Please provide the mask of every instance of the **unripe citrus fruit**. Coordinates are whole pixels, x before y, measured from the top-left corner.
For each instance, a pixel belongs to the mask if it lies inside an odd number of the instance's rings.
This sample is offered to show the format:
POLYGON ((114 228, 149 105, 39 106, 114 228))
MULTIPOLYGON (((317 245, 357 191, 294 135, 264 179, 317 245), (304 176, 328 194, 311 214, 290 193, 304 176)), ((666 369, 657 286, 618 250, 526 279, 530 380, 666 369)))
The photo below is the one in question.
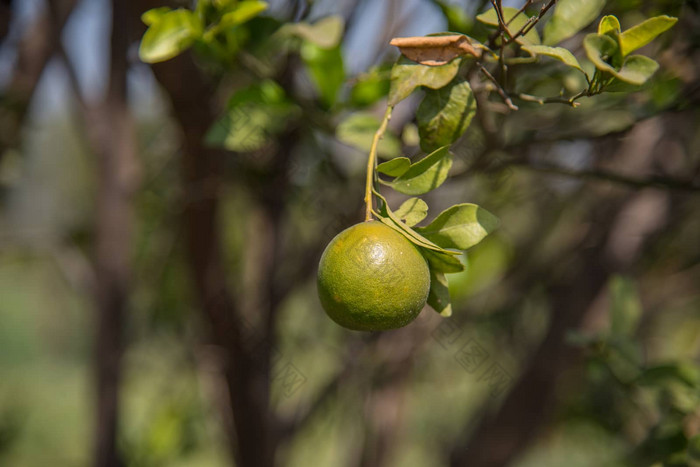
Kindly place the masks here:
POLYGON ((417 317, 426 302, 430 287, 429 269, 426 261, 415 246, 400 233, 378 221, 370 221, 354 225, 338 234, 327 246, 320 260, 318 275, 318 291, 321 302, 328 316, 342 326, 355 330, 372 331, 392 329, 405 326, 417 317))

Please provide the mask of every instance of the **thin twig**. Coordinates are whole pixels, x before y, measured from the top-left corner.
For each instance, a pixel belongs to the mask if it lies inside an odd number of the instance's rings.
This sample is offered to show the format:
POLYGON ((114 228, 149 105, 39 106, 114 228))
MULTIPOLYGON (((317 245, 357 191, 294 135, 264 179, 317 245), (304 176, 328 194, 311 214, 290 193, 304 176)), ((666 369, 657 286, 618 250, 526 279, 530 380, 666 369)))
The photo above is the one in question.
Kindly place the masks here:
POLYGON ((502 4, 502 0, 492 0, 492 4, 493 4, 497 14, 499 26, 499 33, 501 37, 500 44, 499 63, 501 70, 501 79, 502 83, 507 84, 507 66, 505 62, 505 54, 504 54, 506 42, 506 36, 511 38, 511 34, 504 16, 502 4))
POLYGON ((525 11, 534 1, 535 0, 527 0, 523 5, 514 15, 514 16, 510 18, 506 24, 506 25, 510 25, 510 24, 514 19, 525 11))
POLYGON ((496 79, 483 65, 479 63, 478 66, 481 71, 488 79, 494 83, 496 92, 499 94, 509 109, 514 110, 518 110, 518 107, 513 103, 511 98, 496 79))
POLYGON ((546 13, 550 9, 555 5, 557 0, 551 0, 541 8, 537 16, 534 16, 528 19, 528 21, 524 24, 520 30, 513 35, 509 35, 509 39, 506 44, 509 44, 515 41, 518 37, 523 36, 530 32, 546 13))
POLYGON ((530 102, 535 102, 540 104, 555 103, 559 103, 568 105, 572 107, 576 107, 581 104, 575 101, 585 96, 590 96, 595 95, 590 93, 585 89, 573 96, 569 97, 558 96, 556 97, 542 97, 530 95, 531 94, 520 93, 515 96, 522 100, 530 102))
POLYGON ((388 104, 384 117, 380 126, 374 136, 370 150, 368 159, 366 181, 366 187, 364 200, 366 204, 366 212, 365 221, 370 221, 372 218, 372 190, 375 180, 375 171, 378 147, 379 140, 382 138, 391 117, 393 106, 389 105, 388 104))
POLYGON ((507 33, 509 37, 512 36, 507 26, 507 24, 503 15, 502 5, 501 0, 490 0, 496 12, 498 21, 499 23, 499 27, 503 32, 507 33))

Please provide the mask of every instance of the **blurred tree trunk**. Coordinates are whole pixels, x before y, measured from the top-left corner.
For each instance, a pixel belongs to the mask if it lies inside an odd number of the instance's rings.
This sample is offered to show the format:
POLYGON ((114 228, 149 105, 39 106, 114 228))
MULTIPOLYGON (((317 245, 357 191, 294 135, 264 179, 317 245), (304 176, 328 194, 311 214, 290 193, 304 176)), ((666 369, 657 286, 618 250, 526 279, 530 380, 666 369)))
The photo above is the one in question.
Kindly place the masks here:
POLYGON ((97 285, 96 295, 97 313, 96 357, 97 395, 97 415, 94 465, 100 467, 115 467, 123 464, 116 445, 119 409, 118 398, 121 375, 121 360, 123 348, 123 332, 130 288, 131 262, 131 245, 133 226, 133 210, 132 199, 138 183, 138 176, 136 156, 137 146, 134 126, 128 105, 127 78, 128 65, 127 61, 128 37, 125 25, 128 14, 125 1, 113 0, 112 5, 110 69, 107 93, 103 102, 95 109, 93 120, 88 114, 87 125, 93 127, 90 132, 99 158, 98 171, 97 216, 95 253, 97 285))
MULTIPOLYGON (((16 65, 8 82, 1 94, 2 107, 0 115, 3 123, 0 127, 0 161, 7 149, 16 146, 19 142, 21 132, 32 97, 46 66, 57 50, 63 29, 78 0, 52 0, 47 3, 52 15, 45 11, 40 13, 35 23, 28 27, 16 47, 17 51, 16 65)), ((6 5, 1 5, 0 10, 0 34, 4 40, 11 20, 11 9, 6 5)))
MULTIPOLYGON (((252 341, 237 302, 228 288, 226 272, 223 262, 223 244, 220 237, 219 208, 219 191, 223 183, 223 154, 204 145, 204 135, 213 121, 214 113, 209 104, 215 96, 213 88, 187 54, 153 67, 156 77, 170 97, 175 117, 183 132, 182 176, 185 190, 182 220, 186 234, 186 244, 189 266, 199 304, 209 321, 214 342, 223 351, 223 371, 227 383, 234 430, 229 432, 232 455, 240 467, 272 467, 275 453, 273 418, 269 407, 271 338, 268 325, 264 326, 264 333, 255 332, 252 341)), ((264 284, 258 284, 255 288, 245 292, 253 297, 252 302, 260 304, 266 292, 264 284)), ((268 219, 264 222, 271 230, 276 227, 268 219)))
MULTIPOLYGON (((129 264, 132 223, 132 211, 131 200, 137 184, 135 133, 128 107, 126 86, 128 40, 124 25, 127 17, 124 2, 114 0, 113 5, 109 84, 104 101, 94 108, 89 108, 83 101, 77 88, 77 96, 83 105, 84 121, 91 145, 99 159, 95 252, 97 329, 96 348, 97 417, 95 423, 94 465, 104 467, 122 466, 116 447, 118 405, 123 319, 128 298, 130 268, 129 264)), ((62 55, 61 34, 77 0, 49 0, 47 10, 40 13, 36 22, 28 28, 18 44, 16 66, 3 92, 3 124, 0 136, 0 158, 9 147, 17 146, 31 100, 48 63, 57 54, 62 55)), ((1 6, 0 31, 4 37, 9 19, 7 6, 1 6)))

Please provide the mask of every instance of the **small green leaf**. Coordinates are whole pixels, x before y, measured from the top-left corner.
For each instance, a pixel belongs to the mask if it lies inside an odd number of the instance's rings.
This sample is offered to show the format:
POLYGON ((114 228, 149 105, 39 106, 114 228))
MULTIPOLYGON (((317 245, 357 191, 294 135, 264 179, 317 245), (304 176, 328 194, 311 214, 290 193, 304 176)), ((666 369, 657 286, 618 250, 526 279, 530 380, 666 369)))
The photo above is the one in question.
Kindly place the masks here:
POLYGON ((350 100, 353 105, 357 107, 366 107, 373 104, 387 95, 389 91, 390 83, 390 69, 386 68, 380 67, 358 76, 350 93, 350 100))
POLYGON ((398 157, 382 163, 378 165, 376 170, 381 173, 394 177, 398 177, 404 173, 410 168, 411 164, 410 159, 403 157, 398 157))
POLYGON ((322 101, 329 107, 335 103, 338 93, 345 82, 345 70, 343 62, 343 55, 339 47, 335 47, 330 49, 325 49, 310 42, 305 42, 301 48, 301 56, 312 80, 318 89, 322 101))
POLYGON ((169 7, 159 7, 148 10, 141 15, 141 21, 148 26, 152 26, 155 22, 159 21, 162 16, 173 10, 169 7))
POLYGON ((544 30, 544 45, 554 45, 568 38, 573 36, 596 19, 605 5, 606 0, 559 0, 556 5, 552 18, 546 23, 544 30))
POLYGON ((247 152, 259 149, 269 143, 272 138, 284 128, 288 120, 299 113, 299 109, 287 99, 283 89, 272 80, 265 80, 260 83, 237 91, 229 100, 227 113, 213 124, 205 136, 205 141, 208 145, 223 147, 232 151, 247 152))
POLYGON ((639 91, 644 88, 640 85, 631 84, 623 81, 617 78, 613 78, 610 82, 605 85, 604 90, 606 92, 616 92, 629 93, 639 91))
POLYGON ((524 46, 521 48, 534 55, 543 55, 551 57, 560 61, 567 65, 580 71, 585 74, 585 72, 576 58, 568 49, 561 47, 554 47, 538 45, 532 46, 524 46))
POLYGON ((458 255, 459 252, 447 250, 437 245, 419 234, 413 229, 400 220, 390 209, 386 200, 382 195, 375 191, 375 195, 382 201, 380 208, 380 216, 378 216, 379 220, 385 224, 393 228, 401 233, 411 242, 420 247, 448 255, 458 255))
POLYGON ((642 85, 657 71, 659 64, 651 58, 640 55, 631 55, 626 57, 620 70, 613 72, 613 75, 620 80, 633 85, 642 85))
POLYGON ((621 27, 619 21, 614 15, 608 15, 603 17, 599 23, 598 30, 598 34, 602 35, 606 34, 610 34, 615 35, 621 33, 621 27))
POLYGON ((677 22, 677 18, 663 15, 647 19, 641 23, 636 25, 620 34, 619 38, 622 55, 626 56, 633 51, 649 43, 659 35, 672 27, 677 22))
POLYGON ((422 221, 427 216, 428 210, 428 205, 423 200, 414 197, 407 200, 395 211, 395 215, 407 225, 411 227, 422 221))
POLYGON ((425 151, 432 151, 440 147, 451 144, 461 136, 470 124, 472 119, 476 112, 476 102, 470 86, 466 80, 459 79, 442 88, 428 91, 416 112, 419 131, 421 148, 425 151))
MULTIPOLYGON (((156 18, 154 23, 147 29, 140 43, 139 56, 142 61, 148 63, 155 63, 167 60, 176 56, 188 48, 202 34, 202 26, 198 18, 192 11, 184 9, 177 9, 165 13, 156 18)), ((154 19, 153 16, 147 19, 154 19)))
POLYGON ((650 58, 643 55, 631 55, 626 58, 619 70, 609 67, 602 68, 596 64, 596 67, 613 75, 616 79, 604 88, 607 91, 625 91, 634 90, 634 86, 640 86, 648 81, 659 68, 659 64, 650 58), (631 85, 626 87, 625 84, 631 85))
POLYGON ((402 55, 394 65, 391 71, 391 80, 389 93, 388 104, 393 106, 410 95, 418 86, 425 86, 432 89, 438 89, 448 84, 455 76, 458 72, 461 60, 455 59, 444 65, 436 66, 432 66, 422 65, 410 60, 402 55))
POLYGON ((645 369, 635 382, 640 385, 647 386, 659 386, 667 384, 670 381, 678 381, 691 388, 700 386, 700 369, 693 364, 682 362, 677 363, 661 364, 645 369))
POLYGON ((474 204, 466 203, 453 206, 440 213, 428 226, 416 228, 417 231, 428 239, 445 248, 454 248, 460 250, 465 250, 477 244, 497 227, 499 222, 497 218, 487 211, 474 204))
POLYGON ((393 213, 389 214, 385 211, 381 211, 382 215, 378 216, 378 220, 400 233, 416 246, 434 251, 442 250, 437 246, 420 235, 416 236, 412 235, 416 232, 399 220, 393 213))
POLYGON ((622 276, 615 276, 609 281, 610 304, 611 334, 619 336, 632 336, 636 330, 642 311, 637 289, 633 280, 622 276))
POLYGON ((310 42, 305 42, 301 47, 301 57, 312 80, 316 86, 323 102, 329 107, 335 103, 338 93, 345 82, 345 68, 343 62, 343 55, 339 47, 335 47, 330 49, 325 49, 310 42))
POLYGON ((603 35, 592 33, 586 36, 583 42, 584 48, 589 59, 599 70, 615 74, 616 70, 612 64, 620 53, 617 42, 612 38, 607 35, 603 35))
MULTIPOLYGON (((380 125, 380 121, 372 114, 365 112, 359 112, 352 114, 338 125, 336 129, 336 137, 338 141, 366 152, 370 150, 373 138, 380 125)), ((386 159, 396 158, 401 152, 401 144, 396 136, 388 132, 386 132, 378 145, 378 155, 386 159)))
POLYGON ((247 0, 236 4, 233 10, 224 14, 219 22, 219 28, 230 28, 246 22, 257 16, 268 8, 267 3, 263 1, 247 0))
POLYGON ((457 273, 465 270, 465 266, 460 260, 458 255, 442 253, 432 250, 421 249, 421 252, 429 263, 431 269, 445 273, 457 273))
POLYGON ((452 165, 452 157, 446 146, 438 149, 419 161, 413 164, 405 173, 398 177, 390 184, 395 190, 407 195, 417 195, 426 193, 440 186, 445 180, 452 165))
MULTIPOLYGON (((518 9, 510 7, 502 7, 504 19, 508 24, 508 31, 514 35, 522 29, 527 24, 529 17, 524 14, 520 14, 518 9), (514 18, 517 13, 519 15, 514 18)), ((496 27, 499 26, 498 16, 495 8, 491 9, 477 16, 476 19, 485 24, 496 27)), ((528 33, 523 36, 519 36, 516 40, 517 43, 532 45, 541 43, 539 35, 536 29, 532 28, 528 33)))
POLYGON ((328 16, 312 24, 302 22, 284 25, 281 29, 280 34, 288 34, 297 36, 321 48, 328 49, 333 48, 339 45, 344 31, 344 21, 342 17, 338 16, 328 16))
POLYGON ((428 305, 441 315, 445 317, 448 317, 452 315, 452 310, 447 279, 443 272, 435 271, 431 268, 430 273, 431 282, 430 289, 427 301, 428 305))

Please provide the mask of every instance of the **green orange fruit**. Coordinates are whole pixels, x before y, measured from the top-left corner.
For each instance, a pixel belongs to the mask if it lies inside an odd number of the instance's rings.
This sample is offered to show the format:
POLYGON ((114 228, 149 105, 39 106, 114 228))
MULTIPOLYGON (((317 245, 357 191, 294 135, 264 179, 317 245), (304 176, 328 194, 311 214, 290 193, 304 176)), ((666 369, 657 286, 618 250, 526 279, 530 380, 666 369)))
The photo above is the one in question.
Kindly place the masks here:
POLYGON ((353 226, 339 233, 327 246, 320 260, 318 275, 318 294, 323 307, 330 318, 340 325, 353 330, 376 331, 398 328, 406 325, 416 318, 426 303, 430 287, 430 276, 427 262, 414 245, 399 232, 378 221, 368 221, 353 226))

